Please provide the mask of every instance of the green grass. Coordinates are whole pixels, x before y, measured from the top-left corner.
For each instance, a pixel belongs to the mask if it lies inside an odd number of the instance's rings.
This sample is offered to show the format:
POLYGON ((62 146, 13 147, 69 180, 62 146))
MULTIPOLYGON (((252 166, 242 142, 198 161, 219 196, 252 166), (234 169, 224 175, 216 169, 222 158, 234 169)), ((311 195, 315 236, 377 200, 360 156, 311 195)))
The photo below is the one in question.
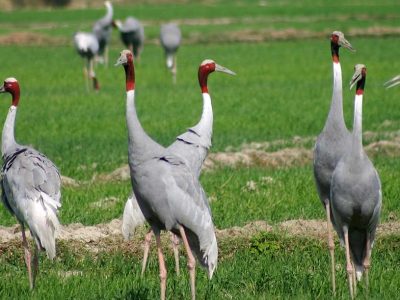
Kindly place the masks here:
MULTIPOLYGON (((209 282, 204 271, 197 268, 197 299, 293 299, 326 299, 331 298, 329 275, 330 266, 329 257, 324 243, 309 239, 296 239, 268 233, 262 233, 250 239, 231 239, 223 241, 220 245, 221 258, 213 278, 209 282)), ((110 252, 101 251, 95 254, 79 249, 73 250, 64 243, 59 243, 59 255, 53 263, 46 259, 43 260, 35 291, 30 292, 25 268, 23 262, 21 249, 0 254, 0 272, 5 280, 0 281, 0 298, 37 299, 58 299, 62 298, 85 299, 155 299, 159 297, 159 286, 157 260, 154 251, 151 255, 147 271, 144 277, 140 278, 141 257, 130 252, 128 247, 118 247, 110 252), (75 272, 74 276, 64 277, 67 271, 75 272)), ((400 244, 398 237, 389 237, 378 240, 374 250, 370 275, 369 298, 374 299, 379 298, 392 299, 397 298, 399 277, 397 267, 400 262, 400 256, 397 250, 400 244)), ((178 278, 173 271, 173 256, 166 254, 168 272, 167 299, 186 299, 190 296, 188 272, 185 267, 185 259, 182 249, 180 262, 182 273, 178 278)), ((336 254, 337 264, 337 299, 348 299, 348 294, 343 249, 337 248, 336 254)), ((365 299, 367 293, 364 282, 358 285, 359 299, 365 299)))
MULTIPOLYGON (((183 5, 162 4, 158 5, 141 4, 114 8, 118 19, 131 14, 145 21, 147 39, 157 38, 160 23, 169 19, 231 18, 232 24, 182 25, 184 37, 201 36, 205 43, 185 44, 178 52, 178 83, 174 87, 164 65, 162 50, 158 46, 146 44, 141 63, 136 66, 137 109, 142 126, 156 140, 167 147, 181 132, 198 121, 202 107, 200 91, 197 81, 197 67, 204 58, 211 58, 236 72, 236 77, 213 73, 209 80, 214 112, 214 135, 212 152, 223 151, 227 148, 238 149, 243 143, 316 136, 322 128, 329 108, 332 90, 332 67, 328 39, 303 39, 257 43, 217 43, 226 33, 244 30, 296 29, 326 32, 376 26, 398 27, 399 1, 305 1, 268 1, 266 7, 260 6, 260 1, 236 1, 222 0, 209 5, 193 1, 183 5)), ((124 72, 121 68, 99 66, 96 71, 101 87, 100 93, 86 92, 84 85, 81 60, 73 48, 72 41, 69 45, 51 46, 0 46, 0 80, 13 75, 20 81, 22 94, 16 123, 16 136, 19 143, 32 145, 52 159, 64 175, 88 182, 97 174, 112 171, 127 162, 127 144, 125 118, 124 72)), ((229 242, 221 241, 219 267, 212 281, 208 281, 203 271, 198 272, 198 299, 245 299, 330 298, 329 262, 325 244, 311 240, 291 239, 273 235, 261 235, 249 242, 241 239, 229 242)), ((20 247, 0 248, 0 277, 11 280, 0 280, 0 298, 79 298, 156 299, 159 292, 156 258, 151 259, 149 271, 143 280, 138 277, 139 258, 125 249, 94 255, 60 241, 58 250, 59 256, 53 264, 44 259, 37 289, 30 293, 20 247), (58 271, 81 270, 82 276, 60 277, 58 271)), ((255 220, 264 220, 272 224, 291 219, 324 219, 324 214, 316 194, 310 165, 283 169, 247 168, 225 168, 202 174, 201 181, 210 198, 215 224, 219 229, 240 226, 255 220), (246 190, 246 183, 251 180, 257 184, 257 190, 246 190), (273 177, 273 183, 264 183, 263 177, 273 177)), ((357 50, 354 54, 341 49, 344 89, 344 109, 347 124, 351 129, 354 91, 347 90, 355 63, 366 63, 368 70, 364 107, 363 131, 398 130, 400 117, 400 89, 384 90, 382 83, 400 72, 398 53, 400 42, 398 37, 353 37, 348 38, 357 50), (392 121, 389 126, 381 127, 386 120, 392 121)), ((130 182, 103 183, 94 181, 77 188, 64 188, 60 219, 63 224, 79 222, 89 226, 121 217, 125 201, 131 190, 130 182), (116 197, 115 204, 99 208, 94 204, 108 197, 116 197)), ((73 32, 79 29, 90 29, 92 21, 103 15, 104 9, 78 10, 20 10, 10 13, 0 12, 0 35, 20 31, 37 32, 70 40, 73 32)), ((396 299, 400 279, 396 268, 399 264, 399 238, 378 238, 373 253, 370 298, 396 299)), ((373 160, 380 174, 383 188, 382 222, 400 219, 399 191, 400 159, 380 155, 373 160)), ((189 292, 187 273, 179 281, 170 270, 167 295, 171 299, 188 298, 189 292)), ((348 298, 343 253, 338 251, 338 298, 348 298)), ((10 96, 2 94, 0 98, 0 123, 4 121, 10 102, 10 96)), ((122 46, 114 32, 110 56, 111 64, 117 58, 122 46)), ((0 212, 0 225, 9 226, 16 222, 2 206, 0 212)), ((173 265, 172 258, 168 255, 169 270, 173 265)), ((365 297, 365 290, 361 287, 360 299, 365 297)), ((284 144, 273 147, 277 149, 288 146, 284 144)))

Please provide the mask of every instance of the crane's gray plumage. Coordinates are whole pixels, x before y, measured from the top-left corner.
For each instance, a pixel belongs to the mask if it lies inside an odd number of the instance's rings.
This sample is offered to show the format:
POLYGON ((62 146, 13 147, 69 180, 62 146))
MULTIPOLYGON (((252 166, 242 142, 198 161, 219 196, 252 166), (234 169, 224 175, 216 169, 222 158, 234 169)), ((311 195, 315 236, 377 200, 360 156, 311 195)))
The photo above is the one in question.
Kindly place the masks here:
POLYGON ((176 81, 177 65, 176 58, 176 54, 181 43, 181 38, 182 38, 180 29, 177 24, 172 23, 162 24, 160 31, 160 42, 164 50, 166 59, 166 66, 171 72, 173 76, 174 84, 176 81))
POLYGON ((39 152, 31 148, 22 146, 18 146, 10 153, 4 153, 3 158, 4 162, 2 170, 3 176, 1 182, 3 200, 6 206, 21 224, 27 224, 37 245, 42 249, 45 248, 48 258, 52 259, 56 256, 55 237, 59 226, 59 222, 57 216, 57 212, 61 205, 60 199, 61 199, 60 187, 61 185, 59 172, 55 166, 49 159, 39 152))
POLYGON ((211 213, 207 201, 198 179, 187 165, 183 159, 162 147, 149 137, 143 129, 138 119, 135 107, 134 74, 133 55, 129 50, 123 50, 117 64, 124 65, 126 76, 126 88, 127 94, 126 113, 128 132, 128 156, 133 190, 141 210, 156 236, 159 253, 161 288, 161 298, 165 298, 166 277, 165 266, 159 236, 161 230, 168 230, 181 237, 186 245, 190 244, 187 249, 189 261, 193 296, 194 290, 194 263, 191 259, 191 251, 193 251, 201 265, 207 268, 210 279, 217 265, 218 249, 211 213))
POLYGON ((331 180, 332 174, 337 164, 350 142, 350 134, 344 121, 343 111, 342 84, 342 74, 339 59, 339 48, 342 46, 352 51, 354 51, 351 45, 344 37, 343 33, 338 31, 334 31, 331 36, 331 51, 333 63, 333 91, 330 109, 323 129, 317 138, 314 150, 313 171, 318 194, 321 201, 325 209, 327 218, 328 234, 328 243, 331 259, 332 289, 334 295, 336 290, 335 277, 334 248, 334 244, 330 222, 335 228, 335 221, 332 215, 329 201, 331 192, 331 180))
POLYGON ((85 32, 76 32, 73 37, 74 43, 74 45, 79 55, 84 58, 89 59, 93 58, 98 53, 99 49, 99 43, 94 34, 85 32))
POLYGON ((51 260, 56 256, 55 238, 60 227, 57 215, 58 210, 61 206, 61 194, 60 190, 61 184, 60 175, 55 165, 43 154, 30 147, 19 145, 15 140, 14 135, 15 119, 19 100, 20 90, 18 82, 15 78, 8 78, 4 81, 4 85, 0 88, 0 92, 8 92, 13 96, 13 101, 4 124, 2 134, 2 149, 3 164, 0 183, 2 191, 2 201, 11 213, 16 216, 22 228, 23 243, 26 253, 25 257, 28 268, 31 289, 34 287, 35 277, 37 270, 38 259, 37 250, 44 249, 51 260), (30 270, 30 254, 29 247, 26 241, 24 229, 25 223, 29 228, 30 232, 36 243, 37 247, 35 251, 34 263, 33 280, 30 270))
POLYGON ((73 37, 75 47, 78 53, 84 60, 84 75, 86 82, 87 90, 88 88, 88 80, 91 79, 93 80, 93 86, 95 90, 99 90, 99 86, 94 69, 94 57, 98 54, 99 48, 99 43, 96 37, 93 33, 81 32, 76 32, 73 37))
POLYGON ((143 47, 145 35, 144 37, 144 28, 140 21, 135 18, 131 17, 127 17, 124 23, 118 20, 115 23, 120 32, 121 39, 125 46, 129 48, 134 54, 135 58, 139 57, 143 47))
MULTIPOLYGON (((336 224, 335 228, 342 242, 347 248, 345 235, 348 235, 349 249, 351 253, 351 258, 354 263, 358 281, 360 279, 365 267, 367 258, 369 261, 370 249, 373 245, 375 234, 379 219, 382 197, 380 180, 377 172, 363 149, 362 140, 362 103, 363 93, 366 75, 366 67, 360 64, 355 66, 355 73, 351 82, 352 85, 357 83, 357 89, 355 100, 353 132, 351 138, 351 143, 337 165, 332 176, 331 189, 331 204, 333 216, 336 224)), ((352 291, 350 286, 351 297, 353 297, 352 291)))
POLYGON ((102 56, 105 51, 105 49, 109 42, 111 38, 112 31, 113 17, 113 9, 112 5, 110 1, 107 1, 104 3, 106 7, 106 15, 94 23, 93 28, 93 33, 98 41, 99 45, 99 47, 98 54, 102 56))
MULTIPOLYGON (((323 204, 329 203, 331 176, 339 160, 350 143, 350 133, 348 130, 344 121, 343 110, 342 83, 342 73, 339 59, 337 62, 333 61, 333 91, 330 109, 325 125, 316 142, 314 150, 314 159, 313 163, 315 180, 320 199, 323 204)), ((343 45, 349 45, 347 48, 352 49, 347 40, 344 39, 344 35, 340 32, 335 31, 331 34, 339 37, 337 46, 331 42, 331 47, 337 47, 337 57, 338 59, 339 47, 343 45)))

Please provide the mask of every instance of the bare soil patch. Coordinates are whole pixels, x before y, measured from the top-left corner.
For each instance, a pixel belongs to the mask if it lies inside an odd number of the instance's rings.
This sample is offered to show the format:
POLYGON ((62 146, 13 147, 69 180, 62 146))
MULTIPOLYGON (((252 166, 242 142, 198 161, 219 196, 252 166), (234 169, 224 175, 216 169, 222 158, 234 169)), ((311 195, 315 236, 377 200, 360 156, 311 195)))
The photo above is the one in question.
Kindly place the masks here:
MULTIPOLYGON (((244 144, 237 148, 231 147, 227 147, 227 151, 223 152, 209 153, 203 165, 203 171, 211 171, 223 167, 248 167, 283 168, 308 165, 312 162, 313 149, 309 145, 315 143, 315 137, 296 137, 263 142, 253 142, 248 144, 244 144), (287 145, 292 146, 275 151, 270 150, 286 146, 287 145)), ((364 149, 370 157, 381 156, 392 157, 396 157, 400 156, 400 130, 394 131, 379 131, 375 132, 369 131, 365 132, 363 137, 365 146, 364 149)), ((107 174, 97 174, 92 178, 92 182, 125 181, 130 180, 130 173, 128 163, 107 174)), ((383 127, 387 126, 391 122, 384 121, 383 127)))
MULTIPOLYGON (((130 241, 124 243, 121 232, 122 221, 114 218, 111 222, 92 226, 87 226, 77 223, 63 226, 59 234, 58 240, 61 244, 79 249, 83 248, 91 252, 110 251, 117 249, 136 253, 140 255, 142 251, 142 244, 147 227, 143 226, 136 231, 134 238, 130 241)), ((260 233, 265 232, 271 232, 288 236, 293 237, 313 238, 321 240, 326 240, 326 221, 320 220, 300 220, 290 220, 279 223, 275 225, 270 225, 264 221, 253 221, 241 227, 236 226, 231 228, 223 229, 216 229, 216 233, 218 241, 223 243, 233 239, 239 239, 248 240, 260 233)), ((10 227, 0 227, 0 253, 11 247, 20 247, 21 234, 18 225, 10 227)), ((378 238, 391 235, 400 235, 400 221, 391 221, 379 225, 377 232, 378 238)), ((171 248, 169 234, 163 234, 162 241, 165 247, 171 248)), ((75 274, 62 274, 62 276, 77 275, 75 274)), ((28 230, 26 235, 30 236, 28 230)))
POLYGON ((47 45, 45 46, 64 45, 69 43, 65 38, 56 37, 52 37, 44 34, 39 33, 25 32, 15 32, 3 35, 0 35, 0 45, 19 45, 40 46, 47 45))
MULTIPOLYGON (((248 42, 257 43, 269 41, 309 39, 324 38, 328 36, 330 32, 326 31, 317 32, 306 30, 291 28, 277 30, 275 29, 262 29, 258 30, 252 29, 247 29, 235 31, 213 33, 209 34, 203 34, 199 32, 192 32, 183 41, 184 44, 195 44, 213 42, 211 43, 220 42, 224 43, 243 42, 248 42)), ((38 46, 61 45, 67 45, 71 42, 69 38, 49 36, 41 33, 25 32, 14 32, 9 34, 0 35, 0 45, 34 45, 38 46)), ((400 35, 400 28, 392 27, 380 27, 376 26, 367 28, 354 28, 349 30, 347 36, 371 36, 369 37, 395 36, 400 35)), ((230 18, 225 19, 211 20, 207 21, 212 24, 214 23, 218 25, 226 24, 230 24, 230 18)), ((159 44, 159 38, 145 40, 147 44, 159 44)), ((201 23, 199 20, 186 20, 184 23, 194 24, 201 23)))

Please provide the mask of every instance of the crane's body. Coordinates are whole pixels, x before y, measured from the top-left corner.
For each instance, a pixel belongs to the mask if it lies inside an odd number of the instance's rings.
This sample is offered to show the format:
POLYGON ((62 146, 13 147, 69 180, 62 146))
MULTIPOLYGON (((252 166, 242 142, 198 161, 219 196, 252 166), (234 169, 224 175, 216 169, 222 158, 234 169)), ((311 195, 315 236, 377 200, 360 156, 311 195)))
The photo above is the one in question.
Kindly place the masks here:
POLYGON ((95 36, 97 40, 99 45, 99 49, 96 54, 101 57, 107 67, 108 63, 108 45, 110 41, 112 32, 113 22, 113 9, 112 5, 110 1, 105 1, 106 11, 106 15, 94 23, 92 31, 95 36))
POLYGON ((36 274, 38 270, 38 251, 44 249, 50 259, 54 258, 56 254, 55 238, 60 225, 57 214, 58 210, 61 206, 61 194, 60 190, 61 186, 60 174, 55 165, 43 154, 30 147, 20 145, 15 141, 14 134, 15 120, 19 98, 19 83, 13 78, 9 78, 4 81, 4 86, 0 88, 0 92, 6 91, 12 94, 13 98, 13 103, 9 110, 3 129, 2 136, 2 153, 3 161, 1 185, 2 193, 2 201, 11 213, 16 217, 22 228, 23 245, 25 250, 25 259, 28 270, 30 285, 32 289, 34 287, 36 274), (31 256, 27 240, 25 234, 25 225, 27 225, 36 244, 35 253, 33 263, 33 275, 31 269, 31 256))
POLYGON ((343 33, 336 31, 331 35, 331 50, 333 65, 333 91, 330 109, 328 115, 324 128, 318 137, 315 145, 314 152, 313 168, 315 181, 319 197, 324 207, 327 219, 328 239, 328 243, 331 259, 331 266, 332 288, 334 295, 336 290, 335 277, 334 248, 333 234, 332 236, 331 223, 335 228, 335 224, 330 207, 331 180, 334 169, 348 146, 350 142, 350 133, 346 127, 344 120, 343 111, 342 82, 342 74, 339 59, 339 47, 343 46, 353 51, 353 49, 349 42, 345 39, 343 33))
POLYGON ((182 37, 180 29, 176 24, 172 23, 168 23, 161 26, 160 35, 160 42, 164 50, 166 59, 166 64, 167 68, 172 72, 174 84, 176 82, 177 64, 176 54, 180 46, 182 37))
POLYGON ((182 158, 172 153, 155 142, 147 135, 140 124, 136 113, 135 104, 133 55, 129 50, 123 50, 117 64, 123 64, 126 74, 127 108, 128 142, 129 146, 128 151, 133 191, 143 214, 150 225, 156 237, 159 258, 161 285, 161 298, 165 300, 166 278, 166 272, 165 263, 161 248, 160 235, 160 230, 168 230, 179 236, 183 241, 188 257, 188 267, 190 272, 192 297, 195 298, 195 259, 192 253, 195 254, 200 264, 207 269, 210 279, 217 265, 218 249, 212 218, 207 199, 198 179, 182 158))
POLYGON ((75 48, 80 56, 84 59, 84 66, 83 70, 87 89, 89 89, 89 80, 93 80, 93 87, 95 90, 99 90, 99 85, 94 69, 94 57, 98 54, 99 48, 99 44, 94 34, 85 32, 78 32, 73 35, 74 44, 75 48))
POLYGON ((140 21, 135 18, 131 17, 126 17, 124 24, 120 21, 115 21, 115 23, 120 32, 120 36, 123 43, 134 55, 136 59, 140 59, 140 55, 143 49, 145 35, 144 37, 144 28, 140 21))
MULTIPOLYGON (((371 249, 373 245, 380 214, 382 198, 381 185, 378 174, 365 152, 362 143, 362 104, 364 88, 366 76, 366 67, 363 65, 356 65, 355 72, 351 84, 357 83, 357 89, 355 98, 353 132, 351 136, 351 142, 336 167, 332 176, 331 189, 331 207, 336 226, 335 228, 342 243, 346 248, 347 269, 348 275, 350 294, 353 299, 356 289, 356 284, 355 275, 359 281, 364 270, 368 272, 370 262, 371 249)), ((367 274, 367 284, 368 282, 368 273, 367 274)))

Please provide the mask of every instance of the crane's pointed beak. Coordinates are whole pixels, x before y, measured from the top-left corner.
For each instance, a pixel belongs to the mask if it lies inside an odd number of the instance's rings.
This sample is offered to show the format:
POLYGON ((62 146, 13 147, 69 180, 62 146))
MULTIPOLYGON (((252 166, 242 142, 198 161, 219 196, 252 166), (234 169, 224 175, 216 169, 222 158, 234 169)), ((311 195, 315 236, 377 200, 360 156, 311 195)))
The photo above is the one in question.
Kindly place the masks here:
POLYGON ((362 78, 361 71, 361 70, 356 69, 354 74, 350 82, 350 91, 356 83, 362 78))
POLYGON ((217 64, 215 64, 215 71, 221 72, 231 75, 236 75, 236 73, 224 67, 217 64))
POLYGON ((339 41, 340 46, 341 46, 351 51, 352 52, 356 52, 356 51, 352 46, 348 40, 343 37, 339 41))
POLYGON ((0 87, 0 93, 5 93, 5 90, 4 85, 0 87))
POLYGON ((126 56, 121 55, 118 59, 114 66, 116 66, 116 67, 127 63, 127 61, 126 56))
POLYGON ((384 83, 384 87, 385 85, 386 89, 388 89, 395 86, 400 84, 400 75, 398 75, 388 81, 384 83))

